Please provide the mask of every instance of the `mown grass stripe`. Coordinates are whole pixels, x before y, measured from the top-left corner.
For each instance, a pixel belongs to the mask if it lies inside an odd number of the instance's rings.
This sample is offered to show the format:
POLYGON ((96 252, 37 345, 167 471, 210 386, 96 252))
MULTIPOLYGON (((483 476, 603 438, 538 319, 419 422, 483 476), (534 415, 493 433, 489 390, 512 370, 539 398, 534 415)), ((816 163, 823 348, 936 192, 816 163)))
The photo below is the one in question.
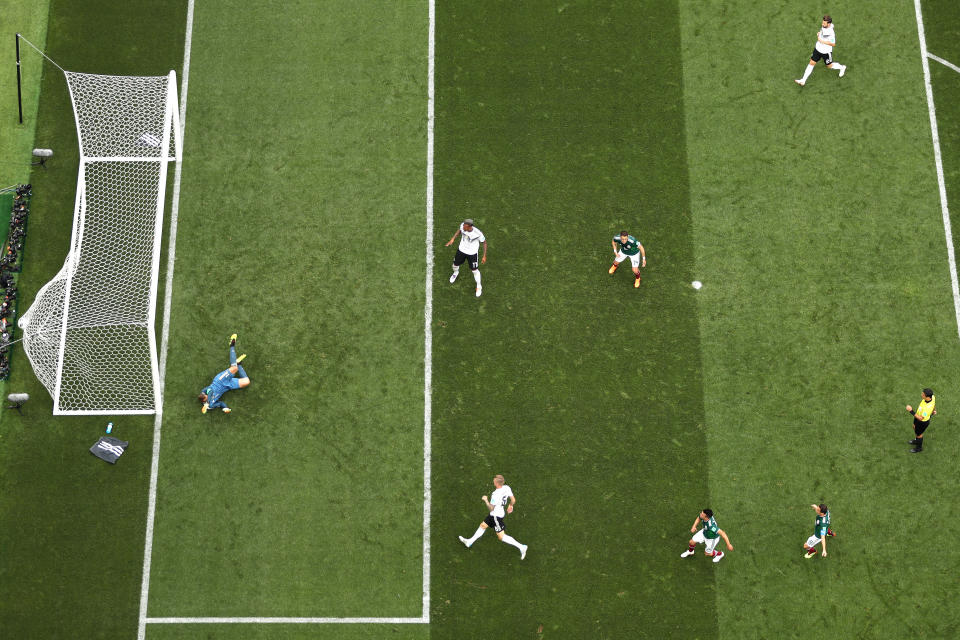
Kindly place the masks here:
POLYGON ((166 386, 193 392, 166 404, 149 609, 157 617, 418 617, 423 609, 423 544, 393 534, 414 520, 422 531, 424 463, 423 359, 423 262, 409 254, 423 255, 424 193, 424 79, 427 27, 424 6, 343 2, 322 7, 306 1, 286 7, 282 15, 299 15, 294 28, 270 6, 238 9, 234 2, 200 3, 196 8, 191 67, 189 144, 185 154, 180 223, 204 232, 178 235, 176 280, 171 335, 166 386), (232 415, 200 416, 194 387, 207 381, 225 356, 225 337, 235 332, 248 358, 251 387, 231 394, 232 415), (288 57, 281 65, 269 55, 282 32, 288 57), (221 55, 240 32, 246 34, 244 45, 230 56, 221 55), (202 545, 181 545, 180 530, 191 530, 202 545), (393 252, 401 247, 408 259, 396 263, 393 252), (187 450, 196 455, 172 457, 165 452, 187 450), (224 175, 225 157, 236 164, 224 175))
POLYGON ((789 637, 811 622, 848 637, 943 636, 956 629, 956 614, 941 615, 942 603, 956 597, 953 586, 934 603, 900 601, 890 596, 903 584, 935 584, 942 567, 958 563, 955 550, 934 557, 911 552, 937 543, 932 532, 956 501, 943 498, 920 503, 910 485, 927 485, 928 495, 946 496, 956 443, 942 435, 954 425, 945 418, 920 456, 909 453, 910 417, 904 410, 926 385, 950 396, 958 381, 952 363, 960 354, 949 266, 944 258, 941 211, 936 196, 937 178, 931 161, 920 59, 901 55, 917 45, 912 6, 890 1, 832 10, 839 42, 834 57, 850 67, 843 78, 819 64, 803 89, 793 83, 807 64, 821 15, 785 1, 764 4, 736 1, 708 4, 682 0, 684 79, 692 196, 700 271, 711 273, 700 296, 711 489, 714 507, 734 514, 721 520, 736 548, 717 573, 720 638, 789 637), (827 502, 839 537, 830 540, 830 557, 804 560, 800 547, 812 529, 813 502, 827 502), (755 23, 764 25, 763 39, 742 38, 755 23), (908 514, 912 525, 907 531, 887 514, 908 514), (734 50, 751 61, 750 68, 723 53, 734 50), (896 67, 900 73, 873 73, 896 67))
MULTIPOLYGON (((167 263, 166 267, 161 329, 161 343, 159 357, 159 371, 161 400, 154 421, 143 562, 137 636, 139 640, 144 640, 149 603, 149 594, 156 509, 159 462, 165 393, 166 369, 169 341, 173 286, 176 258, 176 244, 179 216, 179 206, 182 172, 182 154, 175 164, 168 230, 167 263)), ((186 114, 193 27, 194 0, 188 0, 187 6, 182 68, 180 72, 179 104, 179 118, 181 141, 186 129, 186 114)))
POLYGON ((434 402, 434 589, 430 630, 439 637, 470 637, 500 633, 505 619, 515 635, 574 638, 709 637, 716 633, 712 563, 680 560, 694 516, 707 504, 701 372, 692 271, 692 244, 684 152, 682 73, 674 45, 680 36, 675 2, 610 2, 557 4, 449 2, 438 5, 437 140, 434 402), (507 533, 530 547, 525 559, 489 531, 468 550, 456 538, 473 533, 485 512, 479 496, 490 491, 493 473, 503 473, 518 497, 517 510, 506 519, 507 533), (465 217, 472 217, 488 239, 489 261, 482 266, 483 296, 474 298, 474 281, 465 267, 454 285, 447 282, 455 248, 443 246, 465 217), (624 228, 642 239, 649 259, 641 287, 635 290, 629 265, 609 276, 612 237, 624 228), (686 615, 684 603, 694 601, 699 615, 686 615))
MULTIPOLYGON (((940 139, 929 66, 928 57, 935 57, 928 54, 922 12, 921 0, 914 0, 915 12, 927 105, 929 118, 943 225, 951 280, 951 284, 958 335, 960 338, 960 285, 958 281, 954 246, 940 143, 940 139)), ((946 65, 960 72, 960 68, 938 59, 946 65)))

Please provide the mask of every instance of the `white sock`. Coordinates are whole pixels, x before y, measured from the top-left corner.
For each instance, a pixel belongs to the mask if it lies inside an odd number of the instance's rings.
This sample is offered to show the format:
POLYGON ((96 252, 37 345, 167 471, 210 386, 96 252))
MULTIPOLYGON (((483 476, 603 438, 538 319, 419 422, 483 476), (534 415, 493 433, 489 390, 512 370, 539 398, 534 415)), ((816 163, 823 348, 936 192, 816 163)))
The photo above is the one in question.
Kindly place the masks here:
POLYGON ((832 69, 841 70, 844 66, 837 62, 835 62, 830 65, 831 70, 832 69))
POLYGON ((459 272, 459 266, 454 266, 453 269, 453 274, 458 274, 459 272))
POLYGON ((480 270, 474 270, 472 272, 478 287, 482 286, 481 283, 481 275, 479 271, 480 270))
POLYGON ((466 544, 469 546, 473 544, 478 538, 482 536, 486 529, 482 527, 478 527, 478 528, 474 534, 471 538, 467 540, 466 544))
POLYGON ((805 82, 809 77, 812 72, 814 65, 809 65, 809 63, 803 73, 802 80, 805 82))
POLYGON ((506 534, 502 537, 502 542, 509 544, 519 549, 524 546, 511 536, 506 534))

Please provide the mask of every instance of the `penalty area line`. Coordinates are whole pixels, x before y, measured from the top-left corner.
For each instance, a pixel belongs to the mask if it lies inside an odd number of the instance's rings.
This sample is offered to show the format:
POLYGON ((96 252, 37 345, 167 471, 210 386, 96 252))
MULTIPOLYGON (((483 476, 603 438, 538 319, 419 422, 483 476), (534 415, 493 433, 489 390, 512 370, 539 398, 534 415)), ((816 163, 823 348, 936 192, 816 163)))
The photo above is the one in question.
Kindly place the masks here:
POLYGON ((954 64, 931 53, 927 52, 927 57, 951 69, 956 72, 960 73, 960 67, 954 64))
POLYGON ((149 624, 428 624, 429 620, 425 616, 420 618, 402 617, 393 618, 367 617, 242 617, 156 617, 146 618, 145 622, 149 624))

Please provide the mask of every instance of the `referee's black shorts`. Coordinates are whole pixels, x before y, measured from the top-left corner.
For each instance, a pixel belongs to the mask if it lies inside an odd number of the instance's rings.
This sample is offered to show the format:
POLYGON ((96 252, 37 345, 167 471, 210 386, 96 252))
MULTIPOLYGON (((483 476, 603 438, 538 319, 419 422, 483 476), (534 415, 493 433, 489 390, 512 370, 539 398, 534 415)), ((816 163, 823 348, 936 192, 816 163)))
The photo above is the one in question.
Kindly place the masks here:
POLYGON ((922 421, 917 418, 914 418, 914 426, 915 434, 918 436, 922 435, 929 425, 931 421, 922 421))

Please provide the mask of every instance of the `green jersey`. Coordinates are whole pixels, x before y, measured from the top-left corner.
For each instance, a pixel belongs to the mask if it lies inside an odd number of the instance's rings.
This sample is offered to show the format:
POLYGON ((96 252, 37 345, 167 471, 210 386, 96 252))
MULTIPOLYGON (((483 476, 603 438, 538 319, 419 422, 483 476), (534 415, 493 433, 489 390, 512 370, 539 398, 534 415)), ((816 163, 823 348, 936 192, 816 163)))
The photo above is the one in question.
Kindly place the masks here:
POLYGON ((638 254, 640 251, 640 243, 636 238, 631 235, 627 237, 626 243, 623 242, 620 236, 614 236, 613 240, 616 242, 619 247, 621 252, 629 256, 638 254))
POLYGON ((830 518, 829 509, 822 515, 816 515, 815 531, 814 535, 818 538, 822 538, 826 536, 830 523, 830 518))
POLYGON ((715 518, 711 516, 708 521, 705 522, 701 520, 702 526, 702 531, 705 538, 710 539, 714 539, 719 537, 719 528, 715 518))

